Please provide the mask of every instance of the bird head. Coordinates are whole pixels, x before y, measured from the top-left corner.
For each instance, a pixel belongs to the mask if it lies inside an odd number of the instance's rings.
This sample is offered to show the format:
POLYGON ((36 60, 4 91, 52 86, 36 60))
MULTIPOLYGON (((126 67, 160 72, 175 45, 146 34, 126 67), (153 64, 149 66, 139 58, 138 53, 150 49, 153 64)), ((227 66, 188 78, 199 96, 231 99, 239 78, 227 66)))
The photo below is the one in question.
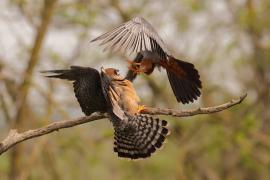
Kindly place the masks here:
POLYGON ((109 68, 103 69, 105 68, 101 67, 101 74, 104 78, 105 77, 110 81, 120 81, 124 80, 124 78, 120 76, 119 71, 119 70, 113 68, 109 68))

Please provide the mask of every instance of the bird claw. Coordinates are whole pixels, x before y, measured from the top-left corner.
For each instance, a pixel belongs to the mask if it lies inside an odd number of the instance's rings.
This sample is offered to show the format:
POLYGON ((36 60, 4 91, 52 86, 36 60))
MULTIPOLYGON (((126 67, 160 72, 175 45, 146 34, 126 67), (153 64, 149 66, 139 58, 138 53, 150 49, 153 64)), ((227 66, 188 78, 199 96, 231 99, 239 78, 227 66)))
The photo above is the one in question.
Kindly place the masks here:
POLYGON ((127 60, 128 64, 132 65, 133 63, 133 61, 131 60, 127 60))
POLYGON ((130 64, 132 66, 140 66, 141 64, 142 63, 135 62, 131 60, 127 60, 128 64, 130 64))
POLYGON ((133 71, 134 76, 135 75, 138 74, 143 73, 143 71, 140 67, 141 63, 136 63, 130 60, 127 60, 127 62, 131 65, 127 68, 132 71, 133 71))
POLYGON ((138 113, 139 113, 143 112, 146 108, 146 106, 144 105, 139 105, 138 108, 138 113))

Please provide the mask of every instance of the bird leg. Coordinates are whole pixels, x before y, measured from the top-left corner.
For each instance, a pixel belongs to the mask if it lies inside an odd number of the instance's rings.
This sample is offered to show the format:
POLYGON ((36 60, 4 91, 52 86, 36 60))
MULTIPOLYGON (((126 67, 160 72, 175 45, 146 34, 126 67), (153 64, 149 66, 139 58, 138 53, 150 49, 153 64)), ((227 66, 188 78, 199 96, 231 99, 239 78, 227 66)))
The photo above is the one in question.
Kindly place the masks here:
POLYGON ((133 65, 137 65, 138 66, 142 63, 135 62, 131 60, 127 60, 128 64, 130 64, 132 66, 133 65))
POLYGON ((152 73, 155 67, 155 66, 151 59, 150 60, 148 59, 144 59, 144 60, 140 62, 136 62, 128 60, 127 60, 130 65, 128 68, 129 68, 129 70, 133 71, 134 75, 137 74, 143 73, 150 74, 152 73))
POLYGON ((137 63, 133 61, 129 60, 127 60, 128 64, 130 64, 128 67, 129 70, 133 71, 134 74, 139 74, 143 72, 140 67, 141 65, 141 63, 137 63))

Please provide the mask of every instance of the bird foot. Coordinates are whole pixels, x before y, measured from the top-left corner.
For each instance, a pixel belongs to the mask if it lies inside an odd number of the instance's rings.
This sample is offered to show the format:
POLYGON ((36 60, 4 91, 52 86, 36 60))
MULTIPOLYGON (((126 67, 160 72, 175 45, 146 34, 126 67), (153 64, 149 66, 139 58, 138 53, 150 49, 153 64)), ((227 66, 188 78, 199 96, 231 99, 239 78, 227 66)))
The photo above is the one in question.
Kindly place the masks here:
POLYGON ((130 65, 129 67, 128 65, 128 69, 132 71, 133 71, 133 73, 134 75, 139 74, 144 72, 140 67, 141 63, 136 63, 132 61, 128 60, 127 60, 130 65))
POLYGON ((144 105, 139 105, 138 108, 138 113, 142 113, 146 108, 146 106, 144 105))
POLYGON ((130 64, 130 66, 140 66, 141 64, 142 63, 135 62, 131 60, 127 60, 128 64, 130 64))

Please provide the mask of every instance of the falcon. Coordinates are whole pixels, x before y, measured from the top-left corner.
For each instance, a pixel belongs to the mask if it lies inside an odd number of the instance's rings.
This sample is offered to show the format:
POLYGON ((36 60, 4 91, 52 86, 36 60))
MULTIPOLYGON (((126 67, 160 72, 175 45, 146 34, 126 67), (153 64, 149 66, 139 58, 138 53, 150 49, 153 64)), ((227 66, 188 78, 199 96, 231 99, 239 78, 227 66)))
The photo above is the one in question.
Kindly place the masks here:
POLYGON ((58 78, 73 81, 74 92, 82 110, 87 116, 95 112, 107 112, 115 130, 114 135, 114 150, 118 155, 120 157, 132 159, 137 159, 150 157, 156 150, 160 148, 169 132, 167 128, 167 121, 163 120, 147 115, 140 113, 145 107, 139 104, 140 100, 131 82, 119 75, 118 70, 111 68, 101 68, 101 74, 95 69, 88 67, 71 66, 70 69, 62 70, 57 70, 41 71, 44 73, 50 73, 50 75, 46 75, 46 77, 53 78, 58 78))
POLYGON ((201 94, 200 90, 202 86, 199 73, 191 63, 176 59, 173 55, 171 55, 165 44, 158 34, 155 30, 150 23, 143 18, 139 17, 135 17, 132 19, 122 24, 108 32, 99 36, 90 42, 99 41, 101 46, 105 46, 105 50, 109 49, 113 51, 121 51, 125 53, 137 53, 137 54, 134 60, 130 62, 129 71, 126 77, 127 80, 133 81, 139 73, 144 73, 148 75, 154 71, 155 67, 162 68, 166 69, 168 78, 172 89, 175 96, 178 102, 182 102, 184 104, 192 102, 198 98, 201 94))

